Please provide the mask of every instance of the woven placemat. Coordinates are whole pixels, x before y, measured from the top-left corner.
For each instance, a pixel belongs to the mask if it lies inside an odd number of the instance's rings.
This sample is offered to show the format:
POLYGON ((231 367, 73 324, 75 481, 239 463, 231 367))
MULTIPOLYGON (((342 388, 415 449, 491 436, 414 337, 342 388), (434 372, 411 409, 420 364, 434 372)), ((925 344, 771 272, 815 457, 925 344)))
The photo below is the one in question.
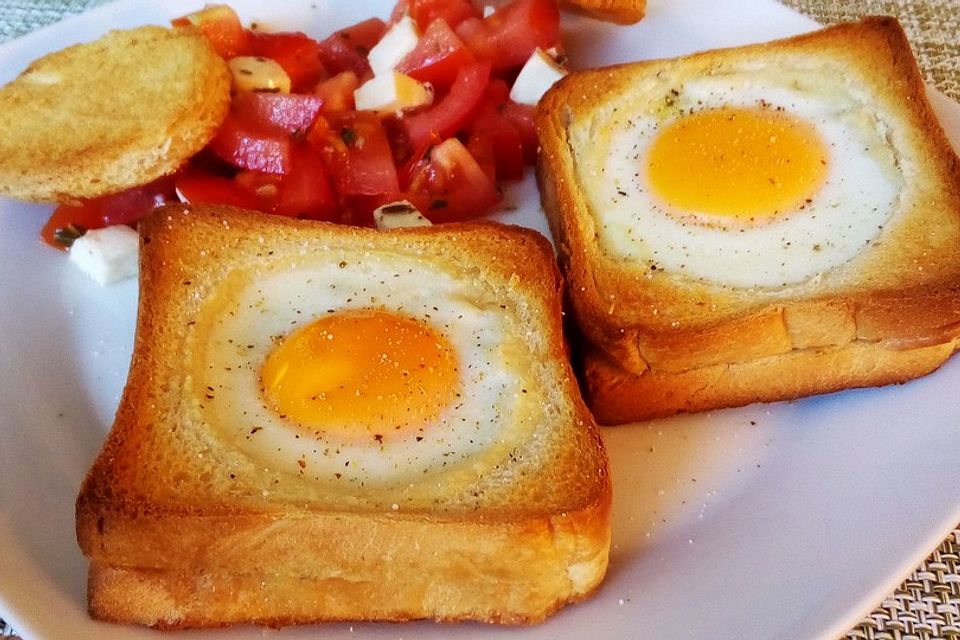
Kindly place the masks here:
POLYGON ((826 25, 841 21, 853 20, 866 15, 891 15, 897 17, 907 33, 920 66, 928 82, 956 100, 960 100, 960 0, 780 0, 784 4, 826 25))
MULTIPOLYGON (((843 636, 843 640, 960 640, 960 524, 957 529, 889 596, 856 627, 843 636)), ((867 15, 894 15, 903 24, 927 81, 954 99, 960 100, 960 0, 781 0, 787 5, 824 24, 854 19, 867 15)), ((105 0, 0 0, 0 43, 54 22, 67 15, 74 14, 104 3, 105 0)), ((12 637, 16 633, 0 619, 0 637, 12 637)))
POLYGON ((0 0, 0 42, 6 41, 57 21, 66 16, 83 12, 88 9, 105 3, 108 0, 0 0))

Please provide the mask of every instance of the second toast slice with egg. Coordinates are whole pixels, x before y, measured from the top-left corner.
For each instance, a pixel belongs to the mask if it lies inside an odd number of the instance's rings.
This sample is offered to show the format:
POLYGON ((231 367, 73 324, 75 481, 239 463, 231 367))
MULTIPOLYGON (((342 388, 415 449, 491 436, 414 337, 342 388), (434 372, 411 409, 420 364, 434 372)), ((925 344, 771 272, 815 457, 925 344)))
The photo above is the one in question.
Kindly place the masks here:
POLYGON ((610 492, 606 453, 568 365, 560 325, 560 281, 548 242, 536 232, 492 224, 470 224, 383 232, 268 216, 224 208, 166 207, 142 224, 141 298, 132 366, 115 423, 77 498, 78 543, 90 561, 89 608, 95 618, 168 628, 249 623, 276 625, 334 620, 474 620, 505 623, 532 623, 594 591, 605 573, 610 539, 610 492))
POLYGON ((960 339, 960 162, 934 115, 904 32, 892 18, 870 18, 783 40, 569 74, 546 95, 538 108, 537 123, 543 148, 538 173, 543 201, 559 250, 575 317, 586 339, 585 372, 588 399, 599 421, 611 423, 902 381, 932 371, 957 349, 960 339))

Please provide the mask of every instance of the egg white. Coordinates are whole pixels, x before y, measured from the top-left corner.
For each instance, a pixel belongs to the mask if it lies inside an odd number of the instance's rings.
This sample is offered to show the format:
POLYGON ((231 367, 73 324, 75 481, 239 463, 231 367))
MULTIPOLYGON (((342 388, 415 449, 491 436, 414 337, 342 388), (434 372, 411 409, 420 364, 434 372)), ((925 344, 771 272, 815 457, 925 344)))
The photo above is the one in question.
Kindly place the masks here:
POLYGON ((241 277, 221 288, 230 293, 207 306, 205 343, 197 358, 193 386, 202 415, 212 428, 265 467, 320 482, 352 483, 367 487, 399 482, 421 481, 436 472, 472 465, 478 474, 503 459, 536 425, 523 407, 530 402, 521 386, 526 350, 513 317, 494 303, 480 282, 457 277, 405 256, 370 252, 301 263, 241 277), (459 360, 460 392, 455 403, 445 409, 436 423, 408 436, 352 440, 331 435, 316 436, 298 430, 266 405, 261 393, 260 372, 266 358, 282 337, 326 314, 362 309, 382 309, 420 320, 447 337, 459 360))
POLYGON ((877 237, 895 211, 904 180, 897 166, 897 154, 886 137, 884 124, 865 96, 851 92, 841 78, 804 71, 751 69, 652 84, 645 93, 647 100, 614 104, 598 117, 573 123, 571 134, 579 181, 594 214, 600 244, 613 257, 644 266, 647 270, 678 274, 709 283, 738 288, 770 288, 803 283, 854 258, 877 237), (807 205, 755 224, 712 225, 694 220, 710 218, 708 213, 674 210, 654 196, 646 178, 646 156, 658 130, 686 113, 725 107, 756 108, 779 108, 814 127, 829 150, 828 171, 824 184, 807 205))

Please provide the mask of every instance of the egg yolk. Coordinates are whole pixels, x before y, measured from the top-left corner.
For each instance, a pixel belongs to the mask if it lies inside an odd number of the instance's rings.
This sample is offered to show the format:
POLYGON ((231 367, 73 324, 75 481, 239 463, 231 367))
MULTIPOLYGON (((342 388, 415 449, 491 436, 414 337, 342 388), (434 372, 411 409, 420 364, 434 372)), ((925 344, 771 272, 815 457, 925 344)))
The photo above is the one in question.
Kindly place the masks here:
POLYGON ((827 171, 827 149, 813 126, 782 111, 773 109, 724 107, 697 112, 674 121, 663 128, 653 142, 647 158, 647 175, 654 194, 675 210, 743 223, 768 219, 797 208, 816 193, 825 179, 827 171))
POLYGON ((268 355, 261 372, 263 392, 269 406, 279 414, 291 420, 307 433, 322 432, 347 438, 375 436, 379 439, 398 432, 405 433, 421 428, 437 418, 443 409, 452 403, 459 393, 458 363, 454 350, 446 337, 421 321, 386 311, 365 310, 337 313, 317 319, 292 333, 268 355))

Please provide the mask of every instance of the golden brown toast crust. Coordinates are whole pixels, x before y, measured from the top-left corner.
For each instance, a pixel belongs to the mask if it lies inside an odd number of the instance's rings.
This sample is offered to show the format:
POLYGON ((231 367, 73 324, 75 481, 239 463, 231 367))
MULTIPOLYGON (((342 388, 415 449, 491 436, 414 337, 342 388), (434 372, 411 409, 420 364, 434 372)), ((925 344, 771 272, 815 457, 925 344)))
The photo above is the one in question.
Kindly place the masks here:
POLYGON ((940 343, 903 348, 894 341, 871 342, 855 341, 841 346, 793 350, 785 353, 739 362, 719 364, 679 371, 647 371, 638 375, 630 373, 613 363, 606 355, 592 350, 584 355, 585 394, 599 424, 612 425, 669 416, 681 412, 689 413, 761 402, 787 400, 851 388, 879 386, 906 382, 934 371, 960 348, 960 337, 940 343))
POLYGON ((225 117, 230 105, 230 76, 225 62, 215 53, 203 36, 192 30, 149 26, 123 31, 112 31, 96 41, 72 46, 34 61, 18 78, 0 90, 0 191, 0 195, 31 201, 64 202, 97 196, 144 184, 173 172, 208 143, 225 117))
POLYGON ((273 624, 332 619, 439 618, 514 622, 538 620, 557 607, 591 592, 604 576, 609 545, 610 485, 602 442, 568 364, 560 324, 560 279, 548 241, 533 231, 493 224, 451 225, 387 233, 220 208, 167 207, 142 223, 141 298, 131 371, 111 434, 83 484, 77 503, 77 533, 80 547, 92 562, 90 602, 96 617, 164 626, 207 626, 243 621, 273 624), (304 477, 269 469, 209 432, 187 396, 190 360, 211 296, 234 272, 267 270, 291 257, 303 262, 352 260, 375 254, 409 256, 492 289, 504 314, 517 313, 539 330, 533 339, 548 376, 523 382, 546 406, 532 440, 500 465, 510 472, 488 470, 479 475, 462 466, 404 486, 349 488, 337 493, 304 477), (276 600, 241 617, 222 593, 230 583, 256 584, 254 577, 267 575, 282 593, 301 581, 315 585, 297 600, 276 600), (342 600, 335 595, 345 581, 382 598, 380 602, 342 600), (179 589, 187 577, 216 576, 210 589, 188 594, 179 589), (436 593, 428 599, 422 592, 423 575, 434 575, 436 593))
MULTIPOLYGON (((537 171, 541 194, 568 284, 574 315, 587 341, 624 371, 604 370, 603 379, 656 374, 664 389, 684 371, 695 377, 710 367, 794 361, 785 356, 804 350, 887 340, 902 344, 945 344, 960 333, 960 163, 926 99, 925 88, 903 31, 893 18, 871 18, 772 43, 702 53, 679 59, 643 62, 572 73, 555 86, 540 103, 536 119, 543 149, 537 171), (605 253, 595 236, 596 221, 577 182, 569 124, 589 117, 604 104, 614 104, 650 76, 683 70, 693 75, 710 73, 743 60, 795 61, 819 70, 810 73, 843 73, 897 123, 896 135, 917 166, 901 196, 903 207, 886 225, 879 239, 849 262, 804 283, 769 289, 746 289, 705 283, 616 259, 605 253)), ((640 393, 618 400, 617 419, 625 420, 699 409, 678 400, 676 405, 647 410, 640 393)), ((779 365, 771 367, 770 382, 759 375, 751 393, 731 395, 728 404, 743 404, 743 397, 771 400, 801 393, 763 389, 785 369, 779 365)), ((807 394, 835 390, 857 376, 840 369, 833 380, 819 374, 796 388, 807 394)), ((592 392, 591 408, 603 415, 599 393, 592 392)), ((710 406, 725 406, 728 402, 718 395, 710 406)), ((903 379, 892 371, 888 381, 903 379)))
POLYGON ((643 0, 565 0, 564 7, 582 12, 594 18, 620 24, 632 24, 641 20, 645 16, 647 1, 643 0))

